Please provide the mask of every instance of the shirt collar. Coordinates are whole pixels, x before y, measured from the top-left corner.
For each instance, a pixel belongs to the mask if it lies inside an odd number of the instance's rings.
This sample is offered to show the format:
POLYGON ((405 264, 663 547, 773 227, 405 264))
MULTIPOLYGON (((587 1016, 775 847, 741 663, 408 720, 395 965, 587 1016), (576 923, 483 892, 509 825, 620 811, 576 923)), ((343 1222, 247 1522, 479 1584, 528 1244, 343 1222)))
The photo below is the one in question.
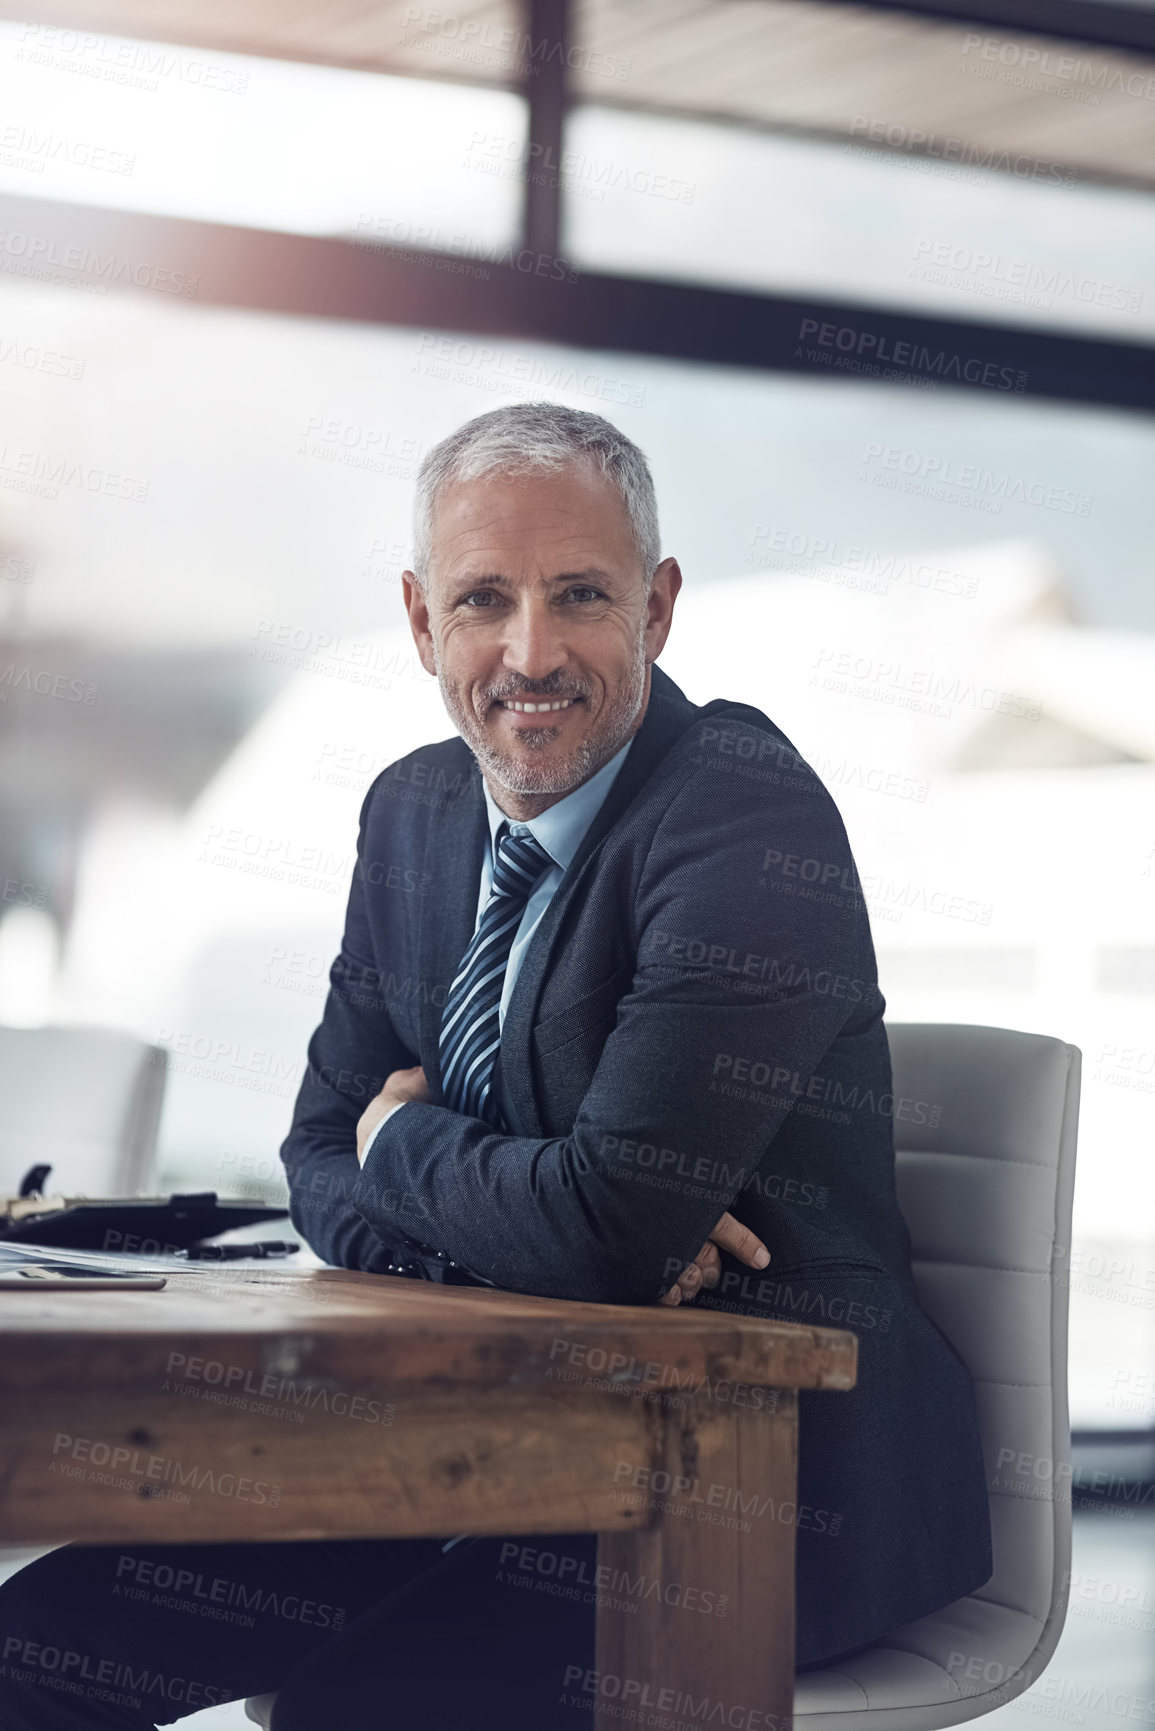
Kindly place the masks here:
POLYGON ((482 783, 489 821, 491 855, 496 842, 496 833, 502 822, 508 821, 514 834, 528 830, 563 871, 567 868, 606 797, 633 741, 632 736, 592 777, 534 818, 524 822, 511 819, 495 803, 483 775, 482 783))

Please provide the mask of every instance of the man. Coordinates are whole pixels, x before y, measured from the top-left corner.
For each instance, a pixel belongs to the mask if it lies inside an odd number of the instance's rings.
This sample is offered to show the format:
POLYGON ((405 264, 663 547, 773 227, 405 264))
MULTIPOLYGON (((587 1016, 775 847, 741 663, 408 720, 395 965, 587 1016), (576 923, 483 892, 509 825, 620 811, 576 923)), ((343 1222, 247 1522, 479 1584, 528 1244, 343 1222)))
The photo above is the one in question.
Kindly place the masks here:
MULTIPOLYGON (((797 1537, 797 1657, 805 1666, 844 1654, 979 1587, 992 1572, 987 1503, 972 1391, 966 1368, 918 1305, 894 1185, 890 1065, 868 922, 843 823, 819 780, 762 712, 724 698, 696 707, 655 664, 670 630, 682 574, 660 551, 652 481, 642 452, 597 415, 532 403, 482 414, 429 453, 418 481, 414 569, 403 578, 410 629, 460 736, 403 757, 378 776, 365 800, 343 941, 283 1152, 297 1228, 328 1262, 361 1269, 607 1303, 686 1302, 853 1328, 861 1344, 858 1388, 837 1397, 802 1394, 797 1537)), ((593 1605, 539 1596, 501 1567, 501 1540, 196 1548, 199 1569, 284 1582, 355 1610, 343 1635, 265 1627, 243 1640, 215 1626, 182 1631, 153 1604, 108 1610, 113 1549, 56 1552, 10 1584, 0 1625, 39 1641, 103 1641, 102 1651, 177 1655, 232 1696, 280 1689, 273 1727, 548 1727, 592 1722, 560 1699, 566 1668, 593 1661, 593 1605)), ((152 1724, 125 1706, 81 1706, 31 1681, 1 1679, 30 1727, 152 1724)), ((550 1544, 591 1566, 595 1539, 573 1534, 550 1544)), ((151 1565, 188 1566, 189 1548, 147 1547, 151 1565)))

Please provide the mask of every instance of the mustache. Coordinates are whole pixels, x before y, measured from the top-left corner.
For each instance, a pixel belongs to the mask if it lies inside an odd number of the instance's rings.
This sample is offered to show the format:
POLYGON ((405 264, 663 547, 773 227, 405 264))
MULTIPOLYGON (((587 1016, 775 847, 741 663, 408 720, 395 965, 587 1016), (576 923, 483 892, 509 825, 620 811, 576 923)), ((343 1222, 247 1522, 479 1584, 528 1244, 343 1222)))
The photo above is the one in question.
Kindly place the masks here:
POLYGON ((588 695, 583 691, 566 691, 557 689, 543 690, 531 690, 520 689, 511 691, 489 694, 488 702, 521 701, 529 702, 538 701, 551 701, 566 698, 578 698, 588 695))

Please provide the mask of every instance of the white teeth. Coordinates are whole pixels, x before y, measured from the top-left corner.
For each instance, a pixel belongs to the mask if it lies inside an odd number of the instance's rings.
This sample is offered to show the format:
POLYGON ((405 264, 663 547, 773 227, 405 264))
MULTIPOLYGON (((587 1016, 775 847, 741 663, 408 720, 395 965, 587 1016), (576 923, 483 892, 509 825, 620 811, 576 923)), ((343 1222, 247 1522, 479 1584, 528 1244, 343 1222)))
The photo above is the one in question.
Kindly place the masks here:
POLYGON ((544 712, 563 709, 576 700, 572 698, 538 703, 537 704, 511 700, 503 700, 504 706, 517 712, 532 713, 544 712))

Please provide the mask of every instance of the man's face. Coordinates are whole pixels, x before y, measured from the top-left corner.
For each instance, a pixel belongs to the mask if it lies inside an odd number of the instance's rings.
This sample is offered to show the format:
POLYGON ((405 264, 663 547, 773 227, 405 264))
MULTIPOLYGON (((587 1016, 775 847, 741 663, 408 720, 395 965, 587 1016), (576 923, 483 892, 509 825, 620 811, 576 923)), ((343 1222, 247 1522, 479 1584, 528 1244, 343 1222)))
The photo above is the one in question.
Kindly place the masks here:
POLYGON ((495 793, 513 796, 498 802, 513 816, 533 816, 586 780, 637 730, 649 698, 649 667, 664 645, 681 576, 674 559, 662 561, 648 596, 622 496, 589 464, 581 462, 544 475, 491 475, 445 488, 433 514, 431 561, 424 595, 408 571, 402 583, 414 638, 426 670, 437 675, 449 715, 476 756, 495 793), (515 703, 560 703, 546 712, 524 712, 515 703))

